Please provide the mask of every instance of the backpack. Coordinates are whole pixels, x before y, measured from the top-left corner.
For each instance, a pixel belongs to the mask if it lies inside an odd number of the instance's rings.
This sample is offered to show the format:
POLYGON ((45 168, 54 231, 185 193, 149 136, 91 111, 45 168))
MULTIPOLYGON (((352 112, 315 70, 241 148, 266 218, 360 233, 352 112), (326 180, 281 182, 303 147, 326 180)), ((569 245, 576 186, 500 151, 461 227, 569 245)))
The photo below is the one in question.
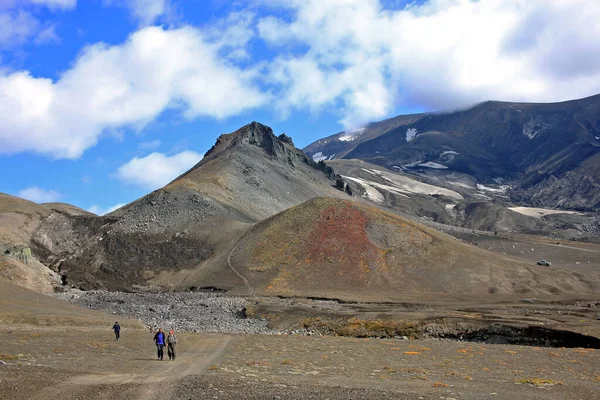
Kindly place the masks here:
POLYGON ((167 339, 168 343, 171 344, 175 344, 176 342, 176 336, 174 335, 169 335, 167 339))

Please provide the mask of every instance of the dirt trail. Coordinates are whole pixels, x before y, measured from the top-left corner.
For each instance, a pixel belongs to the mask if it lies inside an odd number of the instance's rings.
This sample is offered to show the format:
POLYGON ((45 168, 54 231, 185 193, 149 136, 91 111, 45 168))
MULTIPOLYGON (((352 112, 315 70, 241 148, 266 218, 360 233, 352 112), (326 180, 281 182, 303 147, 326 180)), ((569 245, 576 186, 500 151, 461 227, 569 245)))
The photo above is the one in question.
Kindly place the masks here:
POLYGON ((254 290, 249 283, 249 282, 238 270, 233 267, 231 261, 231 257, 239 247, 243 240, 251 229, 249 229, 240 239, 233 249, 232 249, 228 255, 227 259, 228 267, 243 281, 244 285, 248 288, 249 292, 251 298, 255 299, 255 292, 254 290))
POLYGON ((561 244, 543 243, 543 245, 547 246, 551 246, 555 247, 572 249, 574 250, 588 252, 600 253, 600 251, 598 250, 592 249, 588 249, 581 247, 570 246, 561 244))
POLYGON ((103 374, 93 373, 78 375, 47 387, 32 397, 33 400, 43 400, 57 398, 81 398, 94 393, 94 398, 103 399, 114 398, 114 391, 126 390, 128 399, 157 399, 171 398, 174 383, 179 379, 189 375, 201 375, 220 357, 227 347, 233 336, 225 335, 186 335, 185 340, 178 343, 178 355, 176 361, 169 361, 165 352, 165 360, 161 362, 152 358, 127 360, 115 360, 115 369, 120 372, 103 374))

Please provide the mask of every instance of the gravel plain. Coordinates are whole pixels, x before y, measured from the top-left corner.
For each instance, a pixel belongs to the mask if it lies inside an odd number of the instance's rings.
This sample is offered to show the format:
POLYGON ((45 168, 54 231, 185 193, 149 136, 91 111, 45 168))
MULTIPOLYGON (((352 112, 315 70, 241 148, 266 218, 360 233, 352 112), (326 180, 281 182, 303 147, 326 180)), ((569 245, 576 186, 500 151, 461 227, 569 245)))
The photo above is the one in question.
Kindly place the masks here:
POLYGON ((173 329, 178 332, 252 333, 261 333, 266 334, 275 332, 267 328, 267 320, 260 318, 246 318, 246 299, 242 297, 235 297, 223 293, 207 291, 186 292, 148 293, 134 293, 99 291, 82 291, 76 289, 55 294, 56 297, 82 307, 99 310, 118 316, 124 316, 136 318, 145 326, 153 330, 161 327, 168 330, 173 329))

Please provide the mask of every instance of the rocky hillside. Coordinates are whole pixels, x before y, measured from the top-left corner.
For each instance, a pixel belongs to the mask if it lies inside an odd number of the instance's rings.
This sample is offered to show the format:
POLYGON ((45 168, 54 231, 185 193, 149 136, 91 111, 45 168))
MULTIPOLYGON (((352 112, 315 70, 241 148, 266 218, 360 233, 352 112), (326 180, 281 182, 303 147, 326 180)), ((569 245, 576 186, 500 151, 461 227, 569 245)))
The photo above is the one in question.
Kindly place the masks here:
POLYGON ((198 286, 214 275, 218 275, 220 282, 235 281, 234 273, 225 267, 228 254, 239 239, 254 223, 314 197, 323 195, 349 197, 344 191, 336 189, 337 176, 325 164, 315 162, 295 147, 288 136, 276 137, 269 127, 253 122, 230 134, 222 135, 200 163, 165 187, 147 195, 105 217, 53 213, 44 217, 33 235, 33 251, 48 265, 65 277, 67 284, 85 288, 130 289, 131 285, 152 283, 177 286, 198 286))
POLYGON ((0 193, 0 278, 30 289, 42 292, 52 291, 53 287, 61 283, 59 275, 44 265, 31 250, 32 238, 45 220, 52 214, 68 216, 83 215, 94 215, 84 210, 64 203, 55 203, 39 204, 6 194, 0 193))
POLYGON ((331 153, 326 146, 334 146, 331 142, 345 146, 343 152, 327 157, 365 160, 371 163, 421 176, 449 176, 464 175, 475 183, 503 191, 513 202, 529 206, 590 211, 600 211, 600 95, 561 103, 543 104, 495 102, 485 102, 469 109, 454 112, 398 117, 398 126, 365 140, 347 141, 347 134, 337 135, 316 142, 304 148, 308 155, 319 160, 322 155, 331 153))
POLYGON ((276 138, 270 127, 254 122, 232 133, 220 136, 215 144, 197 165, 167 186, 167 188, 184 187, 209 196, 245 215, 249 220, 258 221, 306 200, 320 195, 343 196, 335 187, 337 177, 332 169, 321 162, 316 162, 294 146, 292 139, 284 134, 276 138))
POLYGON ((259 223, 244 237, 231 256, 231 264, 244 279, 246 286, 238 289, 246 292, 269 295, 332 297, 356 300, 393 300, 450 298, 455 299, 501 299, 505 296, 523 295, 541 297, 569 294, 579 296, 585 293, 596 293, 600 286, 600 275, 584 275, 532 265, 471 246, 440 232, 380 209, 353 201, 325 198, 316 198, 259 223))
POLYGON ((376 205, 405 216, 414 217, 423 222, 433 222, 448 225, 449 231, 456 227, 496 232, 521 233, 545 236, 561 239, 598 242, 600 238, 600 213, 518 206, 514 204, 506 193, 506 185, 482 185, 472 176, 454 171, 448 172, 433 169, 429 172, 417 172, 409 170, 389 169, 360 160, 352 159, 341 159, 328 162, 350 185, 355 196, 364 198, 376 205))

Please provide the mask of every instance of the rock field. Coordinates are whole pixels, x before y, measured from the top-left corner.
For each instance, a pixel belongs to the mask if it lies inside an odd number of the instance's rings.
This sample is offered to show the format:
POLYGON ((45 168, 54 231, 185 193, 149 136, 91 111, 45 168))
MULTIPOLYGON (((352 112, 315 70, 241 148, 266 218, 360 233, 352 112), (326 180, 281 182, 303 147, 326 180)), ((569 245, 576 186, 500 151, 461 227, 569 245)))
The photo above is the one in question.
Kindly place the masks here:
POLYGON ((234 297, 222 293, 208 292, 141 293, 133 293, 98 291, 87 291, 71 290, 66 292, 55 294, 58 298, 86 308, 104 311, 112 314, 131 317, 139 319, 142 324, 153 330, 161 327, 166 330, 173 329, 178 332, 208 332, 231 333, 273 333, 267 326, 267 321, 263 319, 247 319, 245 313, 246 298, 234 297))

